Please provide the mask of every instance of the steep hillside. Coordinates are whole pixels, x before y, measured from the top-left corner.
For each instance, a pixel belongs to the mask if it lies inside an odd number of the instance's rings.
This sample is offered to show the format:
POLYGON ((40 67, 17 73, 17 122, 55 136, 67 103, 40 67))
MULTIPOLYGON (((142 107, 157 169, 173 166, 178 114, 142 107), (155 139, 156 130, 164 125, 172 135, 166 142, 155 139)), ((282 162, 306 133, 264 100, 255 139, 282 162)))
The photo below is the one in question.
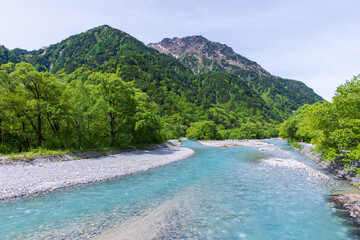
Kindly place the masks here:
POLYGON ((163 39, 160 43, 151 43, 147 46, 157 50, 162 53, 173 56, 181 61, 181 62, 195 73, 203 73, 209 71, 215 71, 224 70, 231 71, 234 66, 247 70, 253 70, 263 75, 270 75, 258 64, 234 52, 233 49, 223 44, 212 42, 201 36, 190 36, 192 37, 176 38, 171 39, 167 38, 163 39))
POLYGON ((104 25, 70 37, 58 43, 45 48, 34 51, 28 51, 20 49, 15 49, 11 51, 5 48, 0 54, 0 59, 4 58, 3 63, 11 61, 16 63, 22 61, 28 62, 35 66, 38 71, 48 71, 56 75, 70 77, 69 81, 83 75, 92 72, 104 72, 117 73, 126 81, 132 81, 136 87, 144 91, 158 103, 162 104, 167 91, 179 92, 178 91, 190 93, 187 89, 191 83, 188 82, 193 74, 181 63, 174 58, 160 53, 152 48, 148 48, 141 42, 126 33, 106 25, 104 25), (12 61, 9 56, 14 56, 12 61))
POLYGON ((196 36, 183 39, 166 39, 158 44, 152 44, 147 47, 140 41, 122 31, 104 25, 70 37, 60 42, 38 50, 30 51, 19 49, 10 50, 0 45, 0 63, 15 62, 24 62, 31 63, 37 71, 53 73, 63 83, 86 82, 92 73, 113 73, 148 95, 151 101, 158 104, 160 116, 162 117, 164 126, 170 136, 184 135, 187 128, 193 122, 208 120, 212 120, 223 129, 238 128, 244 124, 250 122, 271 128, 280 122, 294 110, 305 103, 312 103, 322 99, 302 83, 297 81, 287 80, 272 76, 256 63, 234 52, 231 48, 219 43, 213 43, 200 36, 196 36))
MULTIPOLYGON (((28 51, 20 49, 8 50, 4 47, 4 52, 8 51, 16 57, 16 62, 23 61, 31 63, 37 66, 38 70, 47 71, 54 73, 61 71, 71 73, 75 70, 81 67, 91 70, 99 71, 102 70, 107 70, 112 67, 116 66, 120 56, 127 56, 133 54, 142 55, 149 62, 158 64, 162 61, 168 62, 167 64, 173 66, 173 69, 182 72, 187 72, 186 68, 173 58, 164 56, 150 48, 146 47, 143 43, 126 33, 122 31, 112 28, 106 24, 89 30, 83 33, 71 36, 59 43, 53 44, 48 47, 33 51, 28 51)), ((0 57, 3 56, 0 47, 0 57)), ((4 56, 10 55, 5 53, 4 56)))
MULTIPOLYGON (((14 62, 25 61, 31 63, 40 71, 49 71, 57 75, 76 73, 74 78, 78 77, 79 73, 74 70, 81 69, 80 74, 86 73, 88 71, 117 72, 126 81, 133 81, 135 86, 148 94, 155 101, 162 106, 162 111, 167 114, 171 115, 180 111, 175 105, 173 98, 178 98, 184 95, 186 100, 198 106, 207 101, 212 104, 223 104, 225 101, 215 102, 212 98, 208 99, 202 94, 206 88, 207 94, 216 93, 217 89, 209 89, 209 86, 214 87, 207 77, 200 75, 196 76, 187 68, 182 63, 171 56, 164 55, 153 49, 147 47, 141 42, 126 33, 106 25, 104 25, 70 37, 58 43, 45 48, 34 51, 29 51, 18 49, 10 51, 4 47, 1 56, 4 58, 3 63, 11 61, 10 57, 11 55, 14 62)), ((250 89, 241 81, 237 83, 243 88, 243 96, 238 96, 236 90, 233 94, 233 98, 242 99, 235 105, 251 107, 251 112, 268 112, 264 115, 270 116, 271 109, 264 105, 263 100, 261 104, 252 104, 259 102, 257 93, 250 89), (258 106, 261 110, 257 111, 258 106)), ((227 89, 237 82, 236 77, 231 76, 232 80, 230 83, 224 79, 221 85, 227 89)), ((254 63, 254 68, 260 67, 254 63)), ((210 107, 207 104, 205 108, 210 107)), ((200 38, 199 41, 204 40, 200 38)), ((246 114, 249 116, 253 114, 246 114)))
POLYGON ((152 43, 148 45, 162 53, 175 57, 196 74, 214 71, 222 71, 232 73, 248 82, 248 84, 254 91, 258 92, 267 103, 281 112, 289 114, 290 112, 307 103, 312 104, 323 99, 315 93, 302 82, 294 80, 284 79, 270 74, 255 62, 248 59, 234 52, 233 49, 223 44, 212 42, 201 36, 191 36, 193 37, 177 38, 170 39, 166 38, 158 43, 152 43))

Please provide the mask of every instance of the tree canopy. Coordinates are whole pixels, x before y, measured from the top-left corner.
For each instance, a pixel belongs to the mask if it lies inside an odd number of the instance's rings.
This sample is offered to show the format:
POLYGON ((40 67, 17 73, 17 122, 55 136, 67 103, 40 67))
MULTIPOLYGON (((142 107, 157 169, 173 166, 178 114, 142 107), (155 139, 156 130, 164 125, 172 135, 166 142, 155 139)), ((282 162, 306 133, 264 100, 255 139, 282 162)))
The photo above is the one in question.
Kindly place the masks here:
POLYGON ((352 168, 360 173, 360 169, 356 167, 356 162, 360 160, 360 75, 338 87, 331 103, 327 102, 304 106, 297 111, 296 114, 283 123, 280 128, 280 136, 291 141, 300 141, 311 142, 315 144, 317 149, 326 160, 344 163, 347 168, 352 168))
POLYGON ((100 73, 93 73, 83 81, 79 78, 68 83, 60 81, 57 77, 48 73, 37 72, 32 65, 27 63, 8 63, 0 67, 0 93, 0 106, 1 152, 9 152, 20 151, 33 148, 42 147, 53 149, 66 148, 94 148, 108 146, 118 147, 131 146, 135 144, 146 144, 162 142, 161 127, 158 106, 150 101, 146 94, 135 89, 131 83, 125 83, 118 74, 100 73))
MULTIPOLYGON (((118 147, 157 142, 167 139, 185 136, 192 123, 211 121, 218 127, 219 136, 229 138, 260 138, 277 136, 277 127, 292 111, 305 103, 312 103, 318 101, 319 97, 303 84, 269 75, 260 75, 255 71, 232 67, 227 63, 221 67, 195 74, 179 60, 148 47, 133 37, 122 31, 104 25, 70 37, 60 42, 38 50, 30 51, 19 49, 9 50, 0 45, 0 88, 0 123, 1 145, 0 152, 22 151, 40 147, 53 149, 62 148, 81 148, 118 147)), ((245 60, 244 64, 255 64, 245 60)), ((212 62, 207 61, 204 69, 212 62)))

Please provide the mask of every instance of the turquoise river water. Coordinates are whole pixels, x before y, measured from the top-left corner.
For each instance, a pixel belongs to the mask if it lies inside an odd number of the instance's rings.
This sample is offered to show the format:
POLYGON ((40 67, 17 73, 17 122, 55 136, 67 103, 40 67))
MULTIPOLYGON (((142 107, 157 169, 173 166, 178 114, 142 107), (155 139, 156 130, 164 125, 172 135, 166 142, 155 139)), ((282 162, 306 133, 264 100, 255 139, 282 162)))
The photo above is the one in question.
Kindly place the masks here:
POLYGON ((295 159, 325 173, 311 160, 294 151, 282 140, 265 140, 272 145, 265 150, 258 147, 208 147, 192 141, 185 141, 182 146, 194 149, 197 153, 190 158, 158 169, 110 181, 52 192, 47 194, 0 202, 0 239, 88 239, 119 228, 130 239, 253 239, 257 240, 300 239, 332 240, 339 239, 359 239, 356 228, 349 218, 327 199, 333 193, 355 191, 345 181, 337 179, 332 176, 330 181, 313 177, 302 171, 270 166, 262 164, 263 159, 276 158, 295 159))

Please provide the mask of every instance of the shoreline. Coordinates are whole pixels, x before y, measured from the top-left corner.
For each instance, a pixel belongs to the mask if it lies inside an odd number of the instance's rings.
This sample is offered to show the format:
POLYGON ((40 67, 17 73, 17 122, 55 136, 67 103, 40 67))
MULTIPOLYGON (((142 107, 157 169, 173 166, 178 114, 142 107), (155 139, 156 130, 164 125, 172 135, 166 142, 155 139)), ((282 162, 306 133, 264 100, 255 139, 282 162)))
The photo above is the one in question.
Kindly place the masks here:
POLYGON ((180 143, 167 142, 169 143, 161 144, 152 150, 134 150, 113 155, 69 161, 51 161, 44 159, 25 164, 4 164, 0 165, 0 201, 40 194, 54 191, 60 189, 110 180, 123 177, 134 174, 143 172, 177 162, 188 158, 195 153, 192 149, 179 147, 180 143))
MULTIPOLYGON (((349 173, 339 165, 333 164, 326 162, 317 154, 310 152, 310 150, 313 146, 312 144, 302 143, 298 143, 303 147, 301 150, 291 146, 294 150, 302 154, 311 159, 324 169, 328 171, 337 177, 346 180, 350 184, 357 188, 360 188, 356 184, 360 183, 360 178, 353 175, 353 173, 349 173)), ((358 228, 358 233, 360 236, 360 194, 334 194, 328 198, 337 205, 342 211, 346 212, 353 221, 358 228)))
POLYGON ((290 146, 291 148, 300 153, 311 159, 315 162, 320 166, 334 175, 345 180, 355 187, 358 187, 354 184, 360 183, 360 178, 356 177, 356 173, 352 172, 350 172, 350 173, 345 170, 343 166, 338 166, 340 165, 329 163, 331 162, 326 162, 322 159, 320 157, 318 154, 311 152, 311 150, 310 149, 314 147, 312 144, 304 143, 299 142, 299 143, 302 147, 302 149, 300 150, 294 147, 290 146))

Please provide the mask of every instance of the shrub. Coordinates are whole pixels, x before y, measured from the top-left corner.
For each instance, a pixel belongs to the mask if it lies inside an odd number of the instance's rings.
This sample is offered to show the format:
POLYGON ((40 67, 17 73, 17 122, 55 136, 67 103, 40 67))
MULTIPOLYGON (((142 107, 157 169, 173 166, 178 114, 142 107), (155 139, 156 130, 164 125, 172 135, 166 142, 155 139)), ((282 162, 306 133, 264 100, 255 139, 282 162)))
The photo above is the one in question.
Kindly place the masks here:
POLYGON ((199 140, 212 140, 219 139, 221 138, 218 129, 217 125, 212 121, 202 121, 200 122, 196 122, 191 124, 187 131, 186 137, 190 139, 199 140))

